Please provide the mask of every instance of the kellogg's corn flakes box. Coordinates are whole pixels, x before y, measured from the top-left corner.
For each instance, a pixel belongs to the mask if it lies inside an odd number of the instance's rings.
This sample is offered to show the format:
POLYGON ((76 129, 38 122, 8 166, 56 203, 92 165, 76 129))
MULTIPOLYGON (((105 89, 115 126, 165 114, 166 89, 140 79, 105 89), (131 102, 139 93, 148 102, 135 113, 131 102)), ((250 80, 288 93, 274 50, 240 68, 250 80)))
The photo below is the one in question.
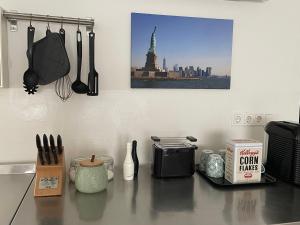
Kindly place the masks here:
POLYGON ((261 181, 261 176, 262 154, 263 147, 262 143, 254 140, 242 139, 235 139, 237 140, 232 140, 228 142, 226 150, 225 169, 225 179, 232 183, 255 183, 261 181))

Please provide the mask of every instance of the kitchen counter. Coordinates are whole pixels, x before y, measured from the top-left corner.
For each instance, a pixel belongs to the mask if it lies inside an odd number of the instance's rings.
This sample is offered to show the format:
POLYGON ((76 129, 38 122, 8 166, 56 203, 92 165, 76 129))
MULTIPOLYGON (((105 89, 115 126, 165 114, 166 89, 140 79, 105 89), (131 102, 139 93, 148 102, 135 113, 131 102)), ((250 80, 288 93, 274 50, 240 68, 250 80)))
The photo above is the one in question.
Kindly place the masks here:
POLYGON ((206 180, 197 174, 190 178, 162 180, 151 178, 150 167, 144 165, 140 170, 138 181, 127 182, 122 179, 122 169, 115 169, 115 179, 109 183, 108 190, 97 194, 83 194, 76 191, 73 184, 66 183, 64 197, 47 197, 33 198, 33 184, 32 184, 21 205, 12 223, 14 225, 83 225, 87 224, 122 225, 181 225, 185 224, 192 225, 235 225, 239 224, 248 225, 280 224, 296 222, 295 225, 300 225, 300 204, 300 188, 292 185, 280 182, 274 185, 264 186, 250 186, 231 189, 214 187, 206 180))
POLYGON ((34 165, 23 164, 21 165, 0 165, 0 202, 1 200, 0 207, 0 225, 9 225, 13 218, 19 206, 20 205, 25 194, 34 177, 34 165))

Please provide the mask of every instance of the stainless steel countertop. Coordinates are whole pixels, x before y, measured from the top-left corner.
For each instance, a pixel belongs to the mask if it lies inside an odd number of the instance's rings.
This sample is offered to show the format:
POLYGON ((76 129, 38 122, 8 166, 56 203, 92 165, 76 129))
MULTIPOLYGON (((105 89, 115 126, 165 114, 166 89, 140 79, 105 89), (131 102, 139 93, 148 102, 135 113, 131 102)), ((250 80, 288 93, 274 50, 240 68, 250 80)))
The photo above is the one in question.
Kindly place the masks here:
POLYGON ((294 225, 300 225, 300 204, 300 188, 284 183, 266 186, 255 186, 231 189, 217 188, 213 186, 196 173, 192 178, 161 180, 152 178, 149 167, 143 166, 140 170, 138 181, 125 182, 122 178, 122 170, 116 168, 114 180, 109 183, 108 190, 97 194, 83 194, 76 191, 74 185, 67 183, 65 187, 65 193, 63 197, 47 197, 33 198, 33 184, 25 197, 25 198, 12 223, 14 225, 83 225, 87 224, 120 225, 187 225, 235 225, 239 224, 248 225, 281 224, 295 222, 294 225))
POLYGON ((34 167, 28 164, 24 164, 20 165, 0 165, 0 225, 9 225, 13 218, 27 190, 32 180, 33 180, 34 174, 27 174, 30 172, 34 172, 29 169, 34 167))

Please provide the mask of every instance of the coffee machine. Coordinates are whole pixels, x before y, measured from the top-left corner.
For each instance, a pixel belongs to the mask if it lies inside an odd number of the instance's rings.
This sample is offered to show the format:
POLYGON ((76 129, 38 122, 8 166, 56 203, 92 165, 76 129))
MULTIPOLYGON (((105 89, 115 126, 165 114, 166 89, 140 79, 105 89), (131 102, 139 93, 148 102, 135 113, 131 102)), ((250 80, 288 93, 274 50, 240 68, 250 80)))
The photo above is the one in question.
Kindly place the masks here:
POLYGON ((266 125, 265 130, 268 135, 267 148, 267 156, 266 171, 271 175, 281 180, 299 185, 300 185, 300 123, 295 123, 283 121, 271 121, 266 125))

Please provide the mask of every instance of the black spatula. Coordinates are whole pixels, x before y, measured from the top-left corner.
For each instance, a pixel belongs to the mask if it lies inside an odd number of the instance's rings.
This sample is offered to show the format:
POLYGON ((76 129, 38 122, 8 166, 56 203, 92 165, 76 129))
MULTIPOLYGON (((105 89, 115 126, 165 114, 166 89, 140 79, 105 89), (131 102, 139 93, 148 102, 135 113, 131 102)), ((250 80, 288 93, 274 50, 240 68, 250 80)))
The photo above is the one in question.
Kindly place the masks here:
POLYGON ((95 47, 94 46, 95 34, 92 30, 89 34, 89 61, 90 71, 88 75, 88 81, 89 91, 87 94, 87 95, 92 96, 97 96, 98 94, 98 74, 96 70, 95 69, 94 55, 94 51, 95 47))

